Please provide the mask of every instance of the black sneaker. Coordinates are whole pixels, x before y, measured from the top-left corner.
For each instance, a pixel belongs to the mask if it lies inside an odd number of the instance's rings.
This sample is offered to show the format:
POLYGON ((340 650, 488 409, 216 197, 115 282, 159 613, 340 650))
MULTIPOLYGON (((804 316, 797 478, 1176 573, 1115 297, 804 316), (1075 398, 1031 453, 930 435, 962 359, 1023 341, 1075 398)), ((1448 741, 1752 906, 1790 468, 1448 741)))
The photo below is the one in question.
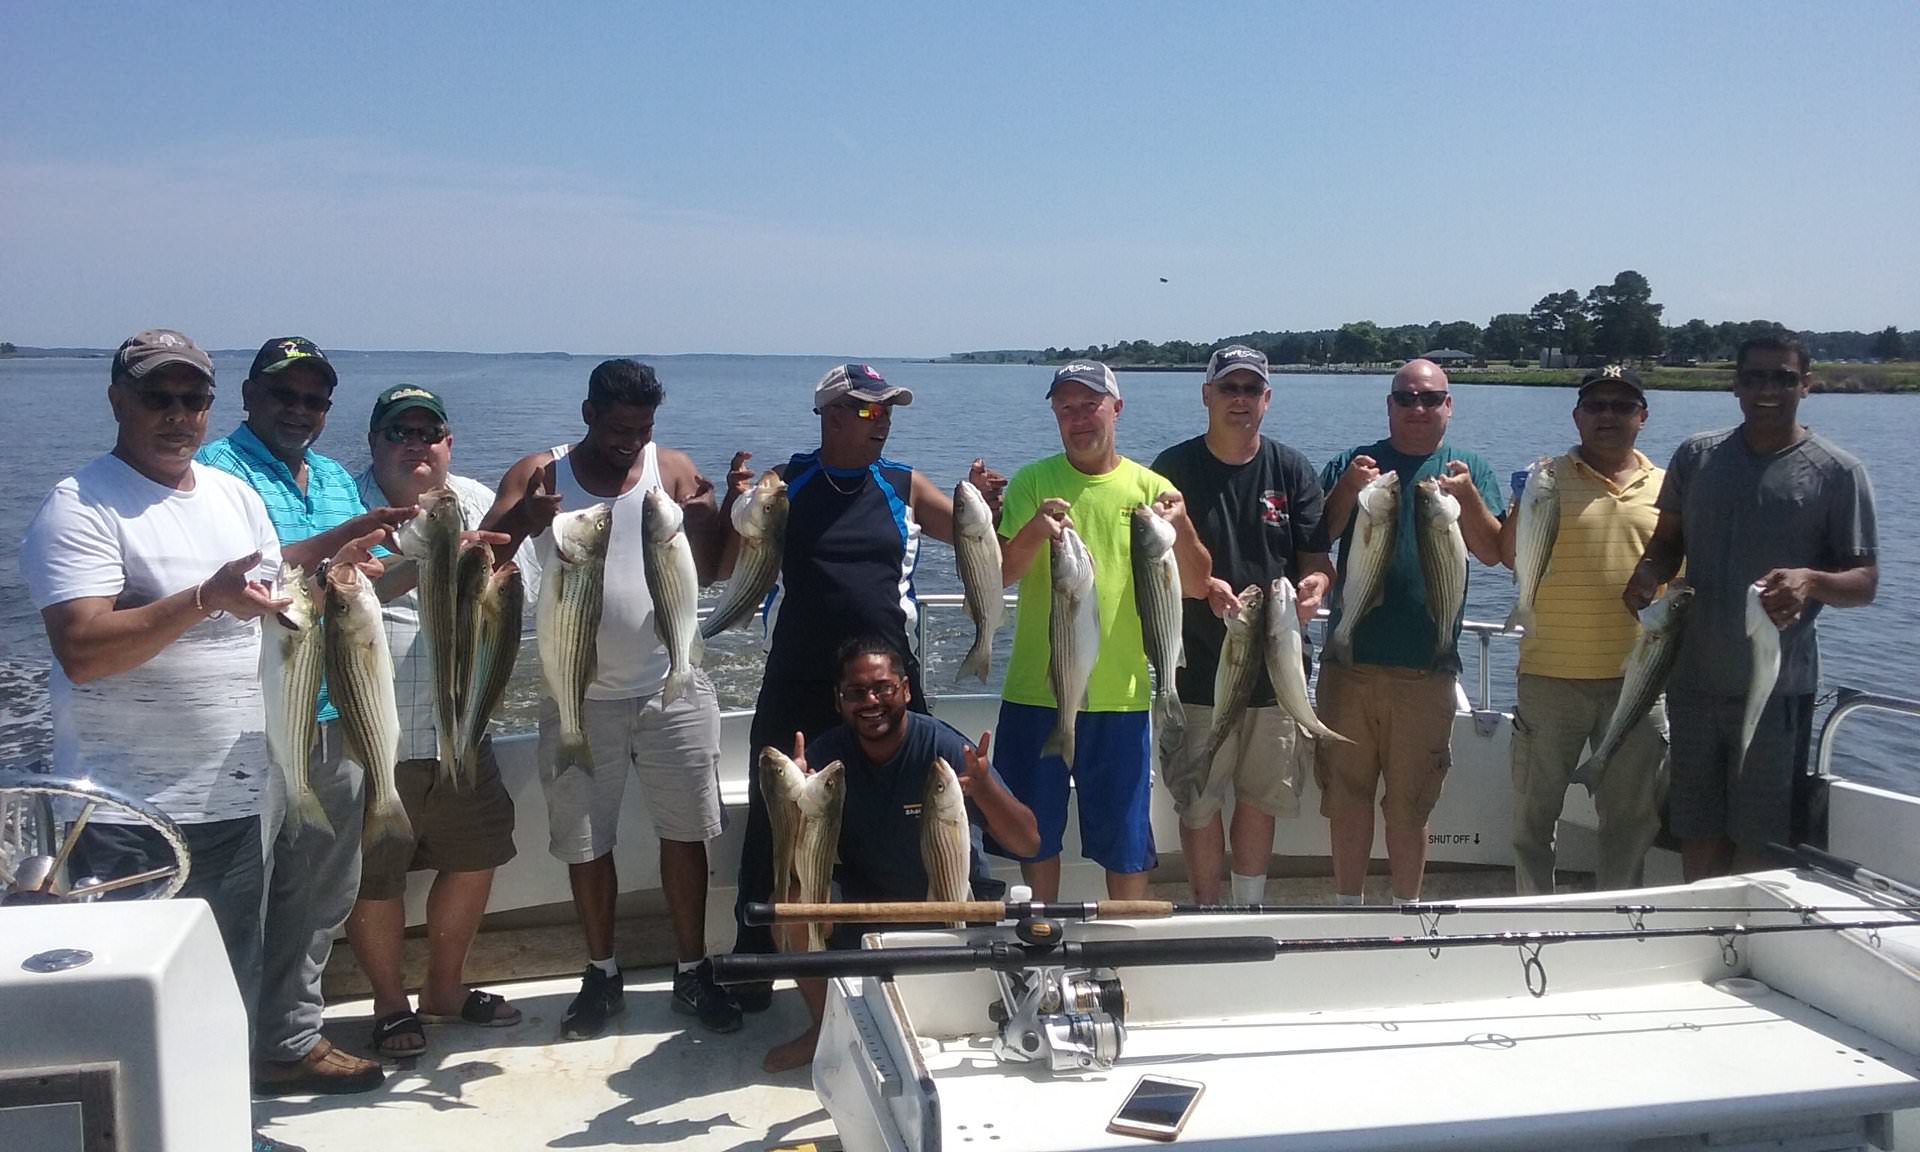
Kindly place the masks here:
POLYGON ((561 1030, 563 1039, 575 1040, 596 1038, 604 1031, 610 1018, 624 1011, 624 988, 620 977, 608 975, 590 963, 584 973, 580 991, 569 1005, 562 1017, 561 1030))
POLYGON ((726 987, 727 992, 744 1012, 755 1013, 766 1011, 770 1006, 773 993, 773 984, 768 980, 747 983, 733 984, 726 987))
POLYGON ((703 959, 695 969, 675 972, 672 1009, 679 1013, 697 1016, 703 1027, 716 1032, 731 1032, 742 1027, 741 1009, 727 992, 713 980, 711 962, 703 959))

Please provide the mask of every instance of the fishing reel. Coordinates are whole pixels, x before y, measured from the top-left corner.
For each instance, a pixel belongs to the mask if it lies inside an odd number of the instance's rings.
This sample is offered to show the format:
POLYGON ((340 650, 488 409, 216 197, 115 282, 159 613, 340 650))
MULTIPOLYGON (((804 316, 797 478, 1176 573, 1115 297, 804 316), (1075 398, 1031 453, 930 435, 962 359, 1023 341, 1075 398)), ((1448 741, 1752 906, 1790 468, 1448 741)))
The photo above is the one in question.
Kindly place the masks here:
MULTIPOLYGON (((1054 1074, 1110 1069, 1120 1057, 1125 1038, 1126 994, 1116 973, 1110 968, 1074 968, 1043 964, 995 974, 1001 998, 989 1007, 989 1018, 998 1026, 993 1045, 996 1056, 1006 1062, 1043 1064, 1054 1074)), ((1031 918, 1020 921, 1015 930, 1023 943, 1043 949, 1059 943, 1062 933, 1059 921, 1031 918)))

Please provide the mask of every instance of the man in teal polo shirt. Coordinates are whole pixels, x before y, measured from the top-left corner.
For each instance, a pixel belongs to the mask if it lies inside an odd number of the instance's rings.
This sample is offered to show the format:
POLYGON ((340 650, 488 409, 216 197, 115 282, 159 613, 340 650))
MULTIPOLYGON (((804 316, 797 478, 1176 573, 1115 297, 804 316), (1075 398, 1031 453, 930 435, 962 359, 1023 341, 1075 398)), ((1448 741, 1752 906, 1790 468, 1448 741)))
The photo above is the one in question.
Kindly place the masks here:
MULTIPOLYGON (((319 702, 320 731, 309 776, 333 829, 303 828, 296 844, 283 818, 285 801, 278 774, 263 833, 272 846, 266 905, 253 1080, 256 1092, 277 1095, 359 1092, 377 1087, 384 1078, 379 1064, 339 1050, 323 1037, 321 979, 335 934, 350 913, 360 882, 363 769, 344 757, 336 712, 322 686, 319 702)), ((351 545, 367 546, 415 514, 415 508, 365 508, 352 475, 341 464, 309 448, 322 432, 338 375, 319 348, 302 337, 270 339, 258 352, 241 389, 247 420, 230 435, 202 446, 198 461, 239 477, 260 494, 281 544, 284 561, 310 572, 351 545)))
MULTIPOLYGON (((1359 491, 1384 472, 1396 472, 1400 484, 1399 524, 1380 602, 1356 625, 1350 666, 1329 659, 1322 664, 1316 705, 1322 721, 1353 743, 1319 742, 1315 773, 1322 791, 1322 813, 1329 819, 1336 894, 1341 903, 1359 904, 1374 836, 1373 804, 1380 793, 1394 898, 1400 903, 1419 899, 1427 844, 1427 822, 1449 766, 1458 664, 1455 644, 1437 653, 1436 630, 1428 611, 1417 542, 1415 484, 1432 477, 1461 504, 1460 528, 1469 553, 1488 566, 1500 565, 1499 533, 1506 503, 1493 471, 1479 455, 1445 440, 1453 404, 1445 372, 1427 359, 1409 361, 1393 376, 1388 400, 1389 438, 1342 453, 1323 469, 1326 531, 1340 539, 1339 566, 1343 578, 1333 602, 1329 633, 1342 619, 1353 515, 1359 491)), ((1460 620, 1451 625, 1457 641, 1460 620)))

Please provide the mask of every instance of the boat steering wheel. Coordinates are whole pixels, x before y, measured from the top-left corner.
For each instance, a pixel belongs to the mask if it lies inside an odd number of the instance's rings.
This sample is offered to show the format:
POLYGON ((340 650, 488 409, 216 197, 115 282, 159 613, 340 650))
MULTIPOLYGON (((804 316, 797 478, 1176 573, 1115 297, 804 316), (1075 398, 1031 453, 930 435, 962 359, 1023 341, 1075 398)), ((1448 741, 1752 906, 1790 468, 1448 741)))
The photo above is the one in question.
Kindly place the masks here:
POLYGON ((69 780, 33 773, 0 773, 0 905, 80 901, 138 885, 164 883, 144 894, 145 899, 170 899, 181 890, 190 874, 190 853, 179 824, 153 806, 88 780, 69 780), (96 811, 104 805, 157 832, 172 853, 173 863, 131 875, 104 880, 70 889, 63 882, 64 869, 83 829, 96 811), (81 803, 80 812, 55 843, 58 827, 53 814, 53 800, 71 799, 81 803))

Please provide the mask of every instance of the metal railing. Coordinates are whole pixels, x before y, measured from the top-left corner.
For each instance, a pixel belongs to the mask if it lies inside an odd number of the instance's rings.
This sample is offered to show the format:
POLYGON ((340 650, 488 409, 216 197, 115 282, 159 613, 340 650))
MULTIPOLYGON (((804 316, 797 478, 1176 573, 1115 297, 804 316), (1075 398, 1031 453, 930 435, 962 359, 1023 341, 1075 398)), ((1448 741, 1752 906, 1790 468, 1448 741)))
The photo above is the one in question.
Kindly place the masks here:
MULTIPOLYGON (((1493 640, 1497 637, 1516 641, 1524 634, 1522 629, 1507 629, 1504 625, 1469 619, 1462 624, 1462 636, 1471 635, 1477 639, 1479 650, 1477 694, 1472 700, 1475 711, 1487 711, 1490 707, 1492 685, 1490 655, 1493 640)), ((921 610, 917 619, 915 642, 917 651, 928 651, 927 608, 965 610, 964 595, 956 593, 921 593, 916 598, 921 610)), ((1323 607, 1315 616, 1323 634, 1330 613, 1323 607)), ((1017 606, 1017 594, 1008 593, 1002 598, 1010 610, 1017 606)))
POLYGON ((1920 718, 1920 701, 1840 687, 1836 692, 1834 707, 1828 715, 1820 732, 1816 763, 1818 776, 1831 776, 1831 763, 1838 730, 1846 720, 1862 710, 1877 710, 1920 718))

